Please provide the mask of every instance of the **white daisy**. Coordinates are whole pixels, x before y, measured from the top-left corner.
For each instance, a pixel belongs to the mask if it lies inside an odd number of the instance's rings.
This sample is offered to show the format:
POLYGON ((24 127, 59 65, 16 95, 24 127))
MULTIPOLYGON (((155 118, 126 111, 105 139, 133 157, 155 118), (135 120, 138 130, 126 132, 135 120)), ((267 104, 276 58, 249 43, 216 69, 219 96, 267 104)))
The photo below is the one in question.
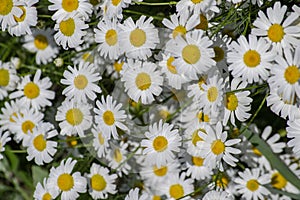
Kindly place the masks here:
POLYGON ((56 199, 59 194, 59 192, 57 191, 50 192, 50 189, 47 178, 44 178, 43 180, 43 184, 42 184, 39 182, 37 183, 36 188, 34 192, 33 197, 36 200, 47 200, 56 199))
MULTIPOLYGON (((20 113, 21 115, 22 111, 21 110, 26 108, 26 107, 24 108, 24 105, 20 104, 20 101, 18 100, 14 101, 14 100, 9 101, 11 102, 6 101, 5 100, 4 105, 1 109, 0 120, 0 125, 3 130, 8 130, 11 132, 13 132, 16 121, 12 118, 15 117, 17 117, 17 113, 20 113)), ((27 108, 28 110, 29 108, 29 107, 27 108)))
POLYGON ((203 196, 202 200, 232 200, 235 198, 227 193, 228 192, 222 191, 217 191, 213 190, 208 192, 203 196))
POLYGON ((180 0, 176 5, 176 11, 180 14, 187 12, 191 12, 197 14, 203 13, 207 13, 210 11, 217 13, 219 12, 219 9, 217 5, 216 4, 216 0, 180 0))
POLYGON ((120 47, 125 53, 128 58, 145 60, 152 55, 151 49, 154 49, 159 42, 158 31, 151 22, 154 18, 150 17, 146 20, 146 16, 142 15, 135 24, 131 17, 126 19, 123 24, 119 24, 122 31, 120 33, 120 47))
POLYGON ((8 96, 12 99, 16 98, 20 98, 20 103, 28 105, 31 105, 34 109, 38 110, 47 106, 51 106, 52 104, 53 103, 49 100, 53 100, 55 96, 55 92, 50 90, 52 83, 49 77, 46 77, 41 79, 41 69, 37 70, 32 81, 31 82, 30 75, 23 77, 21 81, 17 87, 18 91, 12 93, 8 96))
POLYGON ((90 174, 87 175, 88 179, 88 184, 90 188, 89 190, 89 194, 94 198, 92 199, 107 199, 108 197, 108 193, 110 194, 114 194, 117 192, 115 182, 117 178, 116 174, 109 175, 109 170, 106 168, 101 166, 94 163, 93 163, 90 169, 90 174))
POLYGON ((159 123, 153 123, 155 124, 149 126, 149 131, 146 132, 145 135, 147 139, 143 139, 141 142, 141 146, 145 148, 142 153, 146 156, 146 162, 150 164, 154 164, 158 167, 160 167, 171 161, 175 158, 175 152, 179 152, 179 148, 181 144, 181 138, 179 134, 177 129, 173 129, 173 125, 171 124, 165 123, 161 120, 160 119, 159 123))
POLYGON ((103 133, 102 129, 100 125, 94 125, 94 126, 91 131, 92 131, 93 137, 93 146, 96 152, 98 157, 101 158, 105 156, 108 152, 109 142, 108 144, 109 139, 103 133))
POLYGON ((61 130, 60 134, 70 136, 79 134, 78 135, 81 137, 85 137, 84 131, 88 130, 91 126, 92 122, 92 117, 90 113, 90 105, 85 103, 80 102, 76 102, 74 99, 70 100, 65 99, 67 100, 63 101, 60 107, 58 107, 56 117, 55 115, 55 120, 59 122, 59 126, 61 130))
POLYGON ((206 83, 207 77, 208 76, 200 76, 197 82, 198 83, 193 83, 191 82, 187 87, 188 92, 187 95, 189 97, 193 97, 194 100, 197 101, 201 98, 199 97, 202 96, 204 92, 203 88, 202 86, 206 83))
POLYGON ((287 122, 288 127, 286 129, 287 133, 287 137, 290 138, 289 142, 286 144, 290 147, 291 147, 293 152, 296 156, 296 157, 300 158, 300 136, 299 132, 300 128, 300 120, 299 118, 294 120, 293 121, 289 120, 287 122))
POLYGON ((72 160, 72 158, 69 158, 65 160, 62 160, 59 166, 55 168, 53 166, 50 170, 50 172, 48 182, 50 192, 54 193, 59 192, 61 192, 61 200, 74 200, 78 198, 79 196, 78 192, 79 193, 85 193, 87 184, 86 178, 80 175, 80 172, 76 172, 72 174, 73 169, 75 165, 77 162, 76 160, 72 160))
POLYGON ((12 26, 16 24, 16 21, 14 20, 14 16, 19 17, 23 14, 22 9, 19 7, 17 6, 22 5, 20 1, 16 0, 1 0, 0 5, 0 26, 3 32, 4 31, 5 31, 7 27, 8 27, 12 26))
POLYGON ((185 163, 186 163, 187 169, 186 173, 188 177, 189 176, 191 175, 191 178, 197 180, 204 180, 212 176, 212 170, 211 166, 204 165, 205 160, 206 159, 200 156, 192 156, 188 155, 186 159, 187 159, 185 163))
POLYGON ((4 152, 5 151, 5 147, 6 143, 10 141, 11 140, 10 133, 7 131, 4 132, 1 128, 0 130, 0 160, 3 158, 3 154, 2 156, 1 152, 4 152))
POLYGON ((16 89, 17 82, 19 81, 19 77, 18 76, 15 68, 11 62, 8 62, 2 63, 2 61, 0 61, 0 100, 2 100, 6 97, 8 96, 8 92, 13 90, 16 89))
POLYGON ((64 78, 60 82, 65 85, 67 85, 67 86, 62 92, 63 96, 64 95, 69 99, 73 98, 79 101, 86 102, 87 102, 87 98, 91 100, 95 100, 96 96, 97 97, 95 93, 101 93, 101 89, 100 88, 97 84, 100 79, 101 81, 101 77, 100 75, 97 71, 97 69, 94 65, 87 62, 85 63, 81 62, 78 67, 74 66, 73 68, 69 65, 68 67, 69 71, 65 70, 63 74, 64 78))
POLYGON ((160 73, 160 72, 156 70, 157 66, 153 63, 129 60, 126 64, 128 67, 123 72, 121 79, 124 82, 125 90, 130 98, 137 102, 140 100, 144 104, 149 104, 154 101, 153 95, 158 96, 162 91, 163 78, 160 73))
POLYGON ((145 193, 140 196, 139 195, 139 188, 133 188, 135 189, 131 189, 127 195, 126 194, 125 200, 148 200, 149 198, 149 196, 145 193))
MULTIPOLYGON (((115 18, 122 19, 123 17, 122 12, 123 8, 125 8, 129 6, 132 2, 131 1, 133 0, 105 0, 102 6, 103 8, 104 6, 104 15, 109 18, 115 18)), ((137 1, 142 1, 140 0, 139 0, 137 1)))

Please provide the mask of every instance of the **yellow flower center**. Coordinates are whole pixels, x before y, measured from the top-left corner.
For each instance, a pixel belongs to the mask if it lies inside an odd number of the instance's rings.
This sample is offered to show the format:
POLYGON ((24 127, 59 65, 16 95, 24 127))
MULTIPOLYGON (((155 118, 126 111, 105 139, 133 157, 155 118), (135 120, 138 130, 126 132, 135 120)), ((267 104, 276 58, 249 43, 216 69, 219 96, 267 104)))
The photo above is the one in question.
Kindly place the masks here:
POLYGON ((253 153, 258 156, 260 156, 258 157, 262 156, 262 154, 257 148, 253 146, 252 149, 253 153))
POLYGON ((40 50, 45 50, 43 49, 47 48, 48 44, 48 42, 47 38, 43 35, 36 35, 34 39, 34 43, 36 48, 40 50))
POLYGON ((210 120, 209 116, 200 111, 197 115, 197 117, 200 123, 201 122, 209 122, 210 120))
POLYGON ((114 66, 114 69, 118 72, 120 72, 122 69, 124 62, 120 62, 119 64, 119 62, 115 62, 113 66, 114 66))
POLYGON ((236 95, 232 93, 231 94, 227 94, 226 97, 226 108, 231 111, 237 110, 236 109, 238 106, 238 100, 236 95))
POLYGON ((62 34, 68 37, 72 36, 74 34, 75 30, 75 24, 74 19, 70 18, 66 20, 60 22, 59 27, 60 30, 62 34))
POLYGON ((72 176, 70 174, 64 173, 59 176, 57 180, 57 184, 60 190, 65 191, 69 191, 72 187, 73 189, 74 184, 74 180, 72 176))
POLYGON ((133 30, 130 34, 130 43, 135 47, 139 47, 143 45, 144 43, 145 45, 146 39, 146 33, 141 29, 137 29, 133 30))
POLYGON ((255 50, 249 50, 244 54, 243 58, 244 62, 248 67, 253 68, 259 65, 261 61, 261 58, 259 53, 255 50))
POLYGON ((162 119, 167 119, 168 117, 169 115, 170 117, 170 112, 167 110, 161 110, 159 111, 159 115, 160 115, 162 119))
POLYGON ((284 74, 284 77, 288 83, 293 84, 295 84, 297 81, 298 83, 298 81, 300 77, 300 72, 297 66, 293 65, 292 65, 288 67, 287 67, 284 74))
POLYGON ((189 64, 194 64, 198 62, 200 58, 201 54, 199 48, 195 45, 188 45, 184 47, 182 51, 182 56, 184 61, 189 64))
POLYGON ((91 53, 87 52, 82 55, 82 59, 86 62, 88 62, 93 63, 94 59, 94 57, 91 53))
POLYGON ((118 37, 117 32, 113 29, 111 29, 107 31, 105 37, 106 42, 109 46, 113 46, 117 43, 118 37))
POLYGON ((195 4, 197 4, 202 2, 204 0, 190 0, 195 4))
POLYGON ((217 62, 219 62, 223 60, 224 58, 225 53, 224 52, 222 48, 217 46, 216 46, 214 47, 213 48, 215 53, 215 57, 213 59, 217 62))
POLYGON ((88 84, 88 80, 85 75, 80 75, 76 76, 74 80, 74 84, 77 89, 81 90, 85 89, 88 84))
POLYGON ((172 62, 176 59, 172 56, 168 58, 167 63, 167 67, 169 71, 173 74, 177 74, 177 71, 175 66, 171 64, 173 63, 172 62))
POLYGON ((70 12, 71 12, 77 9, 79 5, 79 4, 78 0, 62 0, 62 7, 65 11, 70 12))
POLYGON ((225 188, 226 188, 229 182, 229 179, 226 177, 228 176, 222 175, 223 176, 216 181, 217 186, 224 189, 225 188))
POLYGON ((268 34, 267 32, 269 39, 273 42, 280 42, 283 38, 285 33, 283 27, 279 24, 273 24, 268 30, 268 34))
POLYGON ((32 131, 35 126, 35 125, 32 121, 28 120, 26 122, 25 120, 22 124, 22 130, 24 134, 27 134, 28 132, 29 130, 31 134, 32 132, 32 131))
MULTIPOLYGON (((11 114, 9 120, 10 122, 15 123, 16 122, 13 117, 18 117, 16 112, 15 112, 11 114)), ((22 115, 24 114, 20 113, 22 117, 24 116, 22 115)))
POLYGON ((195 130, 192 135, 192 142, 194 146, 197 146, 197 142, 199 141, 203 141, 203 140, 200 136, 199 138, 198 131, 200 130, 195 130))
POLYGON ((34 147, 39 151, 41 152, 42 151, 46 148, 46 140, 45 140, 43 135, 42 134, 38 135, 38 136, 34 138, 33 143, 34 147))
POLYGON ((207 30, 208 28, 208 21, 205 15, 201 14, 200 15, 200 23, 195 27, 196 29, 207 30))
POLYGON ((173 38, 175 38, 179 35, 180 36, 184 36, 186 33, 187 32, 185 27, 181 25, 178 26, 174 29, 172 34, 173 36, 173 38))
POLYGON ((119 149, 115 149, 114 154, 114 160, 118 163, 120 163, 121 162, 123 157, 120 150, 119 149))
POLYGON ((161 152, 165 150, 166 148, 167 150, 168 144, 168 140, 163 136, 157 136, 153 141, 153 147, 155 151, 161 152))
POLYGON ((167 166, 163 166, 159 168, 156 167, 158 166, 154 166, 153 169, 154 174, 161 177, 161 176, 165 176, 167 174, 168 168, 167 166))
POLYGON ((48 193, 50 192, 48 192, 43 195, 42 200, 52 200, 52 196, 48 193))
POLYGON ((281 174, 277 172, 278 173, 275 173, 273 174, 271 179, 271 183, 273 187, 280 190, 284 188, 285 188, 286 184, 287 186, 287 181, 281 174))
POLYGON ((118 6, 121 1, 122 0, 111 0, 111 1, 114 6, 118 6))
POLYGON ((38 97, 40 93, 40 89, 39 89, 38 85, 32 82, 27 83, 24 87, 24 94, 27 98, 32 99, 34 99, 38 97))
POLYGON ((257 190, 259 188, 259 184, 257 180, 256 179, 252 179, 248 181, 247 182, 246 187, 251 191, 253 192, 257 190))
POLYGON ((19 17, 13 16, 16 22, 23 22, 26 16, 26 8, 25 10, 24 6, 18 6, 22 11, 23 12, 21 16, 19 17))
POLYGON ((105 141, 104 137, 103 137, 102 133, 98 133, 98 140, 101 145, 103 145, 105 141))
POLYGON ((210 87, 207 92, 207 97, 210 103, 211 102, 217 101, 216 100, 218 96, 218 89, 215 87, 210 87))
POLYGON ((146 90, 150 87, 152 83, 151 82, 151 78, 149 74, 142 72, 140 73, 136 76, 135 82, 137 87, 141 90, 146 90))
POLYGON ((206 82, 205 78, 201 77, 198 82, 199 89, 203 91, 204 89, 203 90, 202 84, 206 83, 206 82))
POLYGON ((115 118, 113 112, 112 112, 109 110, 108 110, 104 112, 103 115, 103 119, 105 123, 106 124, 110 126, 114 124, 115 120, 115 118))
POLYGON ((225 146, 223 142, 219 139, 217 140, 215 140, 211 145, 211 151, 216 155, 218 155, 224 152, 225 150, 225 146))
POLYGON ((203 166, 204 159, 201 157, 194 157, 193 155, 192 160, 192 161, 195 166, 200 166, 198 167, 203 166))
POLYGON ((171 185, 169 191, 170 196, 175 199, 176 199, 180 198, 184 196, 184 187, 183 189, 182 185, 178 184, 173 184, 175 185, 171 185))
POLYGON ((99 191, 103 191, 106 187, 107 184, 106 181, 103 176, 99 175, 100 174, 96 174, 92 176, 91 181, 91 186, 93 190, 99 191))
POLYGON ((66 142, 68 146, 73 148, 74 147, 78 144, 76 137, 72 136, 67 136, 66 138, 66 142))
POLYGON ((161 200, 161 197, 157 195, 154 195, 152 198, 152 200, 161 200))
POLYGON ((4 16, 10 13, 13 7, 13 0, 1 0, 0 5, 0 15, 3 15, 4 16))
POLYGON ((76 108, 72 108, 74 109, 69 109, 66 113, 66 121, 73 126, 81 124, 81 123, 83 120, 83 114, 80 109, 76 108))
POLYGON ((6 69, 0 69, 0 86, 4 87, 8 85, 9 84, 10 76, 9 71, 6 69))

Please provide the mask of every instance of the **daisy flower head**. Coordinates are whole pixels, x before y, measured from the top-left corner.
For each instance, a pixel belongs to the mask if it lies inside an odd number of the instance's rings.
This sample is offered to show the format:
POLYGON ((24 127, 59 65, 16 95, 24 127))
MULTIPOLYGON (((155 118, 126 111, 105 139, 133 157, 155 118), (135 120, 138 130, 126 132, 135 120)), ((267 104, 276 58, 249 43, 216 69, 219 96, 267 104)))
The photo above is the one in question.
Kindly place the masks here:
POLYGON ((294 154, 297 158, 300 158, 300 136, 299 132, 300 128, 300 118, 298 118, 294 120, 288 120, 287 125, 289 126, 286 129, 287 133, 287 137, 290 139, 288 143, 286 144, 290 147, 291 147, 294 154))
POLYGON ((62 160, 59 166, 55 168, 53 166, 50 170, 50 172, 48 182, 50 192, 54 193, 58 192, 61 193, 61 200, 73 200, 78 198, 79 196, 78 192, 79 193, 85 193, 86 191, 87 182, 85 177, 81 176, 80 172, 78 172, 72 173, 74 167, 77 162, 76 160, 72 160, 72 158, 67 158, 69 159, 62 160))
POLYGON ((68 70, 65 70, 63 74, 64 78, 60 81, 63 85, 67 85, 67 86, 62 92, 62 94, 66 96, 69 99, 75 98, 78 101, 84 102, 87 102, 88 99, 93 101, 97 97, 95 93, 101 93, 101 89, 100 88, 97 84, 100 79, 101 81, 101 77, 100 75, 97 71, 97 69, 94 65, 87 62, 86 63, 80 62, 77 68, 75 65, 74 67, 68 66, 68 70))
MULTIPOLYGON (((132 0, 107 0, 103 3, 102 7, 105 7, 105 17, 112 18, 122 19, 123 17, 122 13, 123 9, 124 8, 128 7, 131 3, 132 0)), ((140 1, 142 0, 137 0, 140 1)))
POLYGON ((101 158, 105 156, 108 152, 109 142, 109 138, 104 135, 101 126, 97 125, 94 125, 94 126, 91 131, 92 131, 93 137, 93 146, 96 152, 98 157, 101 158))
POLYGON ((77 47, 84 42, 83 37, 87 32, 83 30, 88 28, 88 24, 84 24, 86 23, 78 16, 80 15, 72 14, 71 16, 61 21, 56 23, 53 30, 57 31, 55 35, 54 36, 55 42, 59 45, 63 47, 63 49, 67 50, 70 48, 75 48, 77 47))
POLYGON ((98 108, 94 108, 94 112, 96 113, 95 120, 98 125, 102 127, 103 133, 106 138, 110 138, 112 134, 114 139, 118 139, 118 135, 117 128, 119 128, 123 130, 128 130, 128 129, 124 123, 124 122, 127 117, 124 110, 121 110, 122 105, 120 102, 118 105, 116 100, 113 100, 112 96, 108 95, 105 100, 104 96, 101 97, 101 101, 97 100, 96 104, 98 108))
POLYGON ((1 152, 4 152, 5 150, 5 144, 11 140, 11 138, 9 132, 7 131, 4 132, 1 128, 0 131, 0 160, 3 158, 3 154, 2 156, 1 152))
POLYGON ((117 58, 121 55, 119 39, 120 37, 120 29, 118 25, 118 21, 115 18, 111 19, 104 17, 104 19, 98 23, 97 28, 94 28, 95 35, 95 39, 96 43, 99 43, 98 48, 98 50, 101 56, 108 57, 112 60, 117 58))
POLYGON ((207 72, 210 68, 217 63, 213 60, 214 55, 215 57, 214 50, 209 47, 213 44, 211 40, 206 36, 204 36, 204 32, 201 30, 194 30, 185 34, 185 39, 182 37, 176 37, 174 42, 169 42, 166 47, 166 52, 171 54, 175 59, 172 64, 177 67, 176 68, 180 74, 184 74, 189 78, 193 80, 199 79, 198 78, 197 74, 202 74, 207 72))
POLYGON ((92 12, 92 4, 90 4, 88 0, 49 0, 50 3, 54 3, 53 4, 48 6, 48 9, 51 11, 56 11, 52 17, 53 20, 59 22, 67 19, 73 15, 75 14, 77 15, 85 21, 89 19, 89 14, 93 13, 92 12))
POLYGON ((5 31, 7 27, 9 27, 17 24, 15 20, 14 17, 20 17, 22 14, 23 13, 21 8, 19 7, 21 4, 21 2, 17 0, 2 0, 0 3, 0 26, 3 32, 4 31, 5 31))
POLYGON ((25 1, 20 1, 22 4, 18 6, 22 11, 22 15, 19 17, 14 16, 14 20, 16 21, 16 24, 8 27, 8 32, 13 36, 19 36, 27 34, 31 35, 32 33, 30 27, 35 26, 36 26, 37 22, 37 10, 35 6, 32 6, 39 1, 35 0, 27 0, 25 1))
POLYGON ((57 56, 58 52, 58 48, 55 42, 54 43, 53 35, 54 31, 52 29, 48 28, 46 30, 38 29, 31 29, 32 31, 32 35, 25 34, 25 40, 23 46, 25 48, 29 51, 36 54, 35 59, 36 57, 36 64, 40 65, 41 64, 46 64, 50 62, 57 56))
POLYGON ((148 200, 149 198, 149 196, 145 193, 144 193, 141 195, 139 195, 139 188, 134 188, 132 189, 131 189, 127 195, 126 194, 125 200, 148 200))
POLYGON ((49 100, 53 100, 55 96, 55 92, 50 90, 52 83, 49 77, 47 77, 41 78, 41 69, 37 70, 33 78, 33 80, 31 80, 30 75, 23 77, 17 87, 17 91, 13 92, 8 96, 12 99, 16 98, 20 98, 20 103, 32 106, 34 109, 38 110, 47 106, 51 106, 52 104, 53 103, 49 100))
POLYGON ((186 159, 187 173, 186 171, 187 176, 190 176, 191 174, 191 178, 197 180, 204 180, 211 177, 213 173, 212 174, 212 170, 211 166, 204 165, 205 158, 204 158, 200 156, 194 156, 188 155, 186 159))
POLYGON ((4 62, 0 61, 0 100, 2 100, 6 97, 8 96, 8 92, 14 90, 16 87, 18 80, 19 82, 19 78, 18 76, 15 68, 11 62, 4 62))
POLYGON ((79 134, 78 135, 81 137, 85 137, 84 132, 90 128, 92 123, 92 117, 90 113, 90 105, 86 103, 78 102, 73 99, 70 100, 66 99, 67 100, 63 101, 60 107, 58 107, 56 117, 55 115, 55 120, 59 122, 59 126, 61 130, 60 135, 65 135, 70 136, 79 134))
MULTIPOLYGON (((16 121, 12 118, 14 117, 17 117, 17 113, 22 113, 21 109, 25 109, 22 104, 21 105, 19 100, 14 101, 14 100, 9 101, 11 102, 6 101, 5 100, 4 105, 1 109, 0 120, 0 125, 3 130, 8 130, 11 132, 13 132, 16 121)), ((28 107, 27 109, 29 109, 28 107)))
POLYGON ((275 3, 273 8, 267 8, 267 17, 263 11, 258 11, 258 17, 253 23, 254 27, 256 27, 252 29, 252 34, 266 38, 267 40, 277 52, 281 56, 283 48, 290 48, 293 46, 299 46, 300 44, 299 36, 300 32, 300 27, 292 24, 298 19, 299 15, 293 12, 288 16, 284 16, 286 15, 287 6, 281 6, 280 0, 275 3))
POLYGON ((241 197, 247 199, 245 200, 257 199, 261 199, 261 200, 265 199, 270 192, 263 186, 269 183, 270 183, 270 174, 266 173, 265 173, 258 168, 254 168, 250 170, 251 169, 247 168, 242 172, 238 172, 239 176, 234 181, 236 184, 237 192, 243 196, 241 197))
POLYGON ((52 199, 56 199, 59 194, 59 192, 57 191, 50 191, 50 188, 48 183, 48 179, 46 178, 43 179, 43 184, 42 184, 39 182, 37 183, 36 188, 34 192, 33 197, 36 200, 43 200, 52 199))
POLYGON ((28 161, 34 159, 35 163, 38 165, 42 165, 45 163, 50 163, 53 159, 53 157, 57 150, 56 148, 57 146, 57 142, 48 140, 49 139, 58 135, 58 134, 57 130, 55 130, 53 125, 49 123, 40 123, 34 128, 28 144, 26 145, 28 146, 27 150, 28 156, 26 157, 28 161))
POLYGON ((197 14, 204 13, 213 12, 218 13, 219 11, 219 9, 216 3, 216 0, 180 0, 176 5, 176 11, 180 14, 182 14, 188 12, 197 14))
POLYGON ((131 17, 127 18, 124 23, 119 26, 121 30, 120 35, 120 47, 125 53, 127 58, 138 59, 145 60, 152 55, 151 49, 154 49, 159 42, 158 31, 152 23, 153 18, 149 17, 146 21, 146 16, 142 15, 135 24, 131 17))
POLYGON ((154 95, 157 96, 162 92, 163 78, 157 68, 156 64, 148 62, 144 62, 138 61, 128 60, 126 70, 124 70, 121 79, 124 82, 125 90, 130 98, 137 102, 140 100, 144 104, 149 104, 154 101, 154 95))
MULTIPOLYGON (((252 98, 248 97, 250 95, 250 91, 244 91, 240 92, 227 92, 225 98, 225 108, 223 121, 223 125, 226 125, 230 117, 230 121, 232 125, 235 125, 235 116, 239 121, 243 122, 247 120, 252 115, 248 113, 247 112, 251 110, 251 104, 249 104, 253 101, 252 98)), ((243 82, 240 78, 234 78, 231 83, 231 91, 238 90, 246 87, 247 86, 247 82, 243 82)))
POLYGON ((271 44, 267 42, 264 38, 257 39, 257 37, 253 35, 249 35, 248 42, 245 36, 241 35, 236 42, 234 41, 229 45, 229 49, 227 61, 230 63, 229 68, 233 77, 239 77, 251 84, 254 82, 265 81, 269 76, 269 70, 273 65, 272 61, 273 61, 276 55, 276 51, 269 51, 270 46, 271 44))
POLYGON ((202 200, 233 200, 234 198, 234 197, 227 193, 228 192, 222 191, 217 191, 213 190, 208 192, 203 196, 202 200))
POLYGON ((141 146, 146 148, 143 151, 143 153, 146 157, 146 162, 150 164, 154 164, 158 167, 160 167, 171 161, 175 159, 175 153, 180 151, 181 142, 181 138, 179 134, 177 129, 173 129, 173 125, 172 124, 164 123, 161 119, 159 122, 149 126, 149 131, 146 132, 145 135, 147 139, 143 139, 141 142, 141 146))

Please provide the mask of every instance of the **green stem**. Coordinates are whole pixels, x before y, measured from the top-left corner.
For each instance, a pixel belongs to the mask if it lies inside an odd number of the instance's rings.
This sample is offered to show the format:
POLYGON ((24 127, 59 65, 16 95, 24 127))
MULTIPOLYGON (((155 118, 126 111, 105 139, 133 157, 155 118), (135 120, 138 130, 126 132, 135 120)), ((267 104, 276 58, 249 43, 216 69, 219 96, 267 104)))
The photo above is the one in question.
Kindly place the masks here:
POLYGON ((183 198, 191 196, 198 193, 199 192, 200 192, 207 187, 210 183, 206 183, 206 184, 202 186, 195 190, 193 191, 195 192, 192 192, 177 199, 178 200, 183 199, 183 198))
POLYGON ((156 20, 161 21, 165 18, 164 17, 154 16, 147 14, 145 14, 145 13, 132 10, 123 10, 123 13, 132 14, 138 15, 142 15, 146 16, 151 17, 156 20))
POLYGON ((226 94, 234 93, 244 91, 250 90, 258 88, 263 88, 267 86, 266 82, 265 84, 259 85, 255 85, 248 87, 240 89, 238 89, 231 91, 226 92, 226 94))
POLYGON ((27 153, 27 151, 25 150, 5 150, 10 152, 13 153, 27 153))
POLYGON ((160 6, 171 5, 175 5, 179 2, 173 1, 169 2, 157 3, 143 2, 135 2, 135 4, 139 5, 143 5, 156 6, 160 6))

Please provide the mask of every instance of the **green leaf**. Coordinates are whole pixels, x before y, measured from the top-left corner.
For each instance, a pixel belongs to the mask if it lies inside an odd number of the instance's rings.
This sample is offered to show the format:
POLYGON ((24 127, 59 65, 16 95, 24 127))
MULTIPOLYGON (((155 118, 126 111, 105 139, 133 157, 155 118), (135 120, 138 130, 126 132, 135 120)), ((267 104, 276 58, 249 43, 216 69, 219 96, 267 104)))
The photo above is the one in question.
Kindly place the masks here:
POLYGON ((45 170, 38 166, 32 166, 32 172, 33 184, 35 187, 37 183, 40 182, 42 183, 44 178, 48 176, 48 171, 45 170))
POLYGON ((17 156, 12 152, 10 147, 8 146, 10 145, 6 145, 5 147, 6 149, 5 153, 10 162, 11 167, 11 171, 13 172, 17 171, 17 170, 19 166, 19 160, 17 156))

